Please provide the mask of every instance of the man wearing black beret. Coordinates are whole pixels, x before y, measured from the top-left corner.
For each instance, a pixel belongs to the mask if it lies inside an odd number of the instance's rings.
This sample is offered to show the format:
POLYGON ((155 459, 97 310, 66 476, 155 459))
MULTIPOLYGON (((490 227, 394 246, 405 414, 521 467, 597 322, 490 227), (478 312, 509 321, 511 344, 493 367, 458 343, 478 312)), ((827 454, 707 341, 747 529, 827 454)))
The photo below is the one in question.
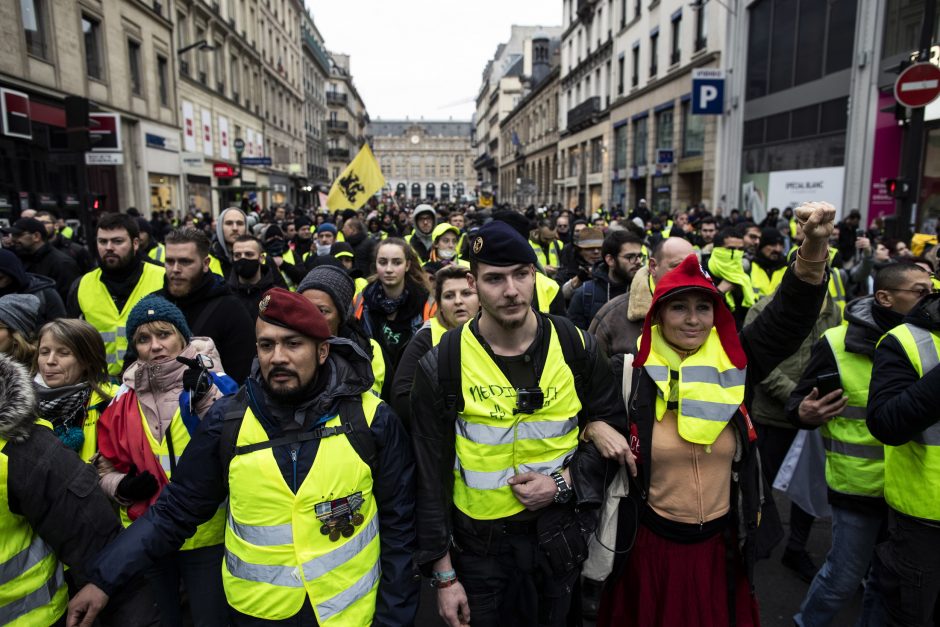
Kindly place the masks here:
POLYGON ((474 320, 445 334, 440 343, 420 360, 412 390, 412 437, 418 475, 416 562, 438 592, 438 611, 451 627, 470 623, 474 626, 522 625, 565 626, 574 586, 587 553, 587 535, 603 497, 606 465, 593 443, 578 441, 587 421, 602 420, 622 431, 626 428, 626 417, 606 360, 590 335, 580 331, 567 319, 540 313, 532 308, 535 295, 535 254, 525 237, 505 222, 493 220, 470 237, 471 284, 477 291, 482 311, 474 320))
POLYGON ((256 326, 257 369, 236 395, 221 399, 211 408, 189 443, 160 499, 93 562, 88 570, 90 582, 70 603, 69 625, 91 626, 98 611, 128 579, 162 556, 177 550, 196 528, 227 504, 223 580, 231 624, 240 627, 268 625, 413 625, 419 591, 411 569, 415 546, 414 509, 414 462, 404 429, 391 409, 370 391, 373 381, 371 366, 363 351, 349 340, 331 337, 329 325, 319 309, 302 295, 274 287, 261 298, 256 326))

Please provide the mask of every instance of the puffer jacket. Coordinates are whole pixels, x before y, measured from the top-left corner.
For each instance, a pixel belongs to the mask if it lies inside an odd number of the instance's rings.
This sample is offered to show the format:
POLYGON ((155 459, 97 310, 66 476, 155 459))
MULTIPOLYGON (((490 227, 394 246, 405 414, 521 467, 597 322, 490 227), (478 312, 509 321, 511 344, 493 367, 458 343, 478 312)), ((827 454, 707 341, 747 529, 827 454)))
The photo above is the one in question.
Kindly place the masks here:
MULTIPOLYGON (((784 360, 756 386, 751 412, 753 420, 760 424, 789 429, 795 428, 786 413, 786 404, 810 361, 813 346, 825 331, 842 323, 841 311, 835 301, 827 296, 811 331, 796 351, 784 360)), ((759 300, 748 312, 745 321, 746 325, 754 322, 776 296, 776 291, 772 297, 759 300)))
MULTIPOLYGON (((135 392, 152 435, 161 442, 180 404, 180 395, 183 390, 183 374, 188 367, 174 359, 164 363, 156 363, 136 361, 123 373, 122 388, 117 395, 128 389, 135 392)), ((115 469, 112 463, 100 455, 96 462, 99 472, 101 486, 105 493, 117 501, 122 502, 116 493, 118 485, 125 475, 115 469)), ((180 355, 191 360, 198 354, 206 355, 212 359, 215 372, 222 373, 221 361, 212 339, 203 337, 194 337, 180 355)), ((195 413, 202 416, 222 394, 214 385, 210 390, 194 407, 195 413)))

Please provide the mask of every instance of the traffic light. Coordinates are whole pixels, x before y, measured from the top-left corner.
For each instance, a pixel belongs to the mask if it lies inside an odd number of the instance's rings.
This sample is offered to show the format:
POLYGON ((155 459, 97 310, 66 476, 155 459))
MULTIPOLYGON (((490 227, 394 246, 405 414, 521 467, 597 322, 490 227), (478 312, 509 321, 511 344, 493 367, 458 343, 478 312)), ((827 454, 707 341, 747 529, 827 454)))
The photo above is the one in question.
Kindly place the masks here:
POLYGON ((886 179, 886 190, 889 196, 898 199, 903 199, 907 197, 909 190, 909 183, 906 179, 900 178, 894 179, 886 179))

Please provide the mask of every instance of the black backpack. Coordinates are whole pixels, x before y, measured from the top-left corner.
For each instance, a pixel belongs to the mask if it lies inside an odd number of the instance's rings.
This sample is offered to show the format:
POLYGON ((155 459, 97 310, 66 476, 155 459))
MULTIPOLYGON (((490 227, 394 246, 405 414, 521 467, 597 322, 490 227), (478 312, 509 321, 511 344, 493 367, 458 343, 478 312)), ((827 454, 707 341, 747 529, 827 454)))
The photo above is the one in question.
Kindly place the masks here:
POLYGON ((219 448, 226 485, 228 481, 228 471, 231 461, 235 456, 269 448, 322 439, 339 435, 345 435, 360 458, 368 465, 373 476, 378 472, 378 448, 373 434, 366 420, 360 400, 354 398, 346 399, 339 403, 337 410, 341 423, 334 427, 319 427, 311 430, 292 432, 284 436, 244 446, 237 446, 238 435, 247 407, 251 406, 253 411, 257 412, 257 403, 252 401, 248 383, 245 383, 232 398, 229 409, 224 413, 219 448))
MULTIPOLYGON (((447 411, 462 411, 461 374, 461 343, 460 339, 464 327, 459 327, 442 335, 438 350, 438 381, 444 393, 444 406, 447 411)), ((583 406, 585 397, 585 374, 589 365, 589 356, 586 346, 586 335, 567 318, 545 313, 557 332, 563 355, 573 374, 576 392, 583 406)))

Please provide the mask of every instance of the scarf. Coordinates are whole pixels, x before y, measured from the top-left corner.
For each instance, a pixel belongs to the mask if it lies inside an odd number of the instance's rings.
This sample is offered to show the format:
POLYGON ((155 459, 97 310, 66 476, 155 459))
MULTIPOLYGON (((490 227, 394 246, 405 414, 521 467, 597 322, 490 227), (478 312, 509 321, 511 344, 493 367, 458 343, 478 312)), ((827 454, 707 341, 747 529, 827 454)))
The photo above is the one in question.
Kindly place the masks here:
POLYGON ((54 432, 68 449, 79 451, 84 443, 84 434, 82 428, 85 420, 87 404, 91 393, 91 386, 86 382, 55 388, 49 388, 38 373, 32 384, 37 397, 38 411, 40 417, 52 423, 54 432))
POLYGON ((406 286, 400 296, 396 298, 389 298, 385 293, 383 285, 379 284, 371 296, 369 306, 383 312, 387 315, 391 314, 398 310, 407 299, 410 294, 406 286))

